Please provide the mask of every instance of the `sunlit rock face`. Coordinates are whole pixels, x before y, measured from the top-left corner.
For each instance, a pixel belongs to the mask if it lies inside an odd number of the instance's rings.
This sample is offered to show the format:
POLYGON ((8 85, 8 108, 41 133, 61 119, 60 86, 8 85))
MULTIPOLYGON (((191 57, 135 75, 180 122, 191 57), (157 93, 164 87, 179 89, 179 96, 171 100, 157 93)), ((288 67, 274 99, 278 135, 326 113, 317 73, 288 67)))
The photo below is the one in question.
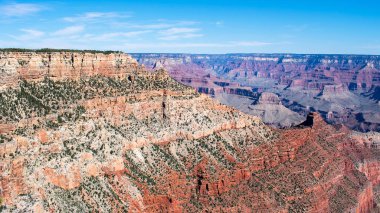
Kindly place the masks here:
MULTIPOLYGON (((345 127, 334 127, 325 123, 319 114, 310 114, 311 125, 280 130, 269 127, 258 118, 221 104, 205 95, 197 93, 194 89, 177 82, 164 71, 147 72, 126 54, 106 55, 98 53, 86 56, 88 63, 79 68, 87 71, 77 75, 77 68, 56 68, 54 72, 63 74, 46 74, 43 65, 40 71, 34 66, 10 72, 11 68, 7 68, 9 76, 15 75, 17 80, 11 81, 7 78, 1 78, 8 83, 0 93, 0 209, 5 212, 56 212, 61 211, 84 212, 203 212, 239 211, 246 212, 365 212, 376 211, 379 195, 377 174, 379 150, 368 144, 372 135, 353 133, 345 127), (94 69, 91 64, 99 64, 98 60, 104 61, 104 66, 94 69), (124 60, 120 66, 115 65, 118 59, 124 60)), ((261 104, 282 106, 274 93, 261 96, 261 104)), ((28 53, 8 53, 1 57, 2 61, 23 59, 28 53)), ((42 58, 51 55, 74 55, 68 53, 29 53, 35 58, 42 58)), ((79 58, 87 54, 77 53, 79 58)))
POLYGON ((7 85, 14 85, 19 79, 34 80, 41 80, 46 77, 56 80, 60 80, 68 78, 73 79, 77 79, 84 77, 99 75, 106 76, 122 76, 126 74, 125 70, 135 71, 141 68, 136 61, 129 55, 118 53, 109 54, 95 53, 61 52, 44 53, 28 52, 0 52, 0 71, 1 75, 0 80, 2 88, 7 85))

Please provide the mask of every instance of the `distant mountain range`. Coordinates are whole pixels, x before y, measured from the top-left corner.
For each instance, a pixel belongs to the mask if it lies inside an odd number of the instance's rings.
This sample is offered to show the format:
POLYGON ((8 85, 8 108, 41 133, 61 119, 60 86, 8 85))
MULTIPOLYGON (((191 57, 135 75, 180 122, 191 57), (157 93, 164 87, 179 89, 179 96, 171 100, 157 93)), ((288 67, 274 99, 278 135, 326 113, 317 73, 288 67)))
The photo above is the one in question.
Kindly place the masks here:
POLYGON ((163 68, 167 69, 172 77, 181 82, 196 88, 200 92, 209 94, 223 103, 234 107, 246 113, 259 116, 268 124, 280 127, 290 126, 302 122, 302 118, 310 111, 318 111, 329 124, 344 124, 352 129, 362 131, 380 131, 380 56, 366 55, 339 55, 283 54, 227 54, 223 55, 201 54, 147 54, 131 54, 135 58, 148 69, 153 70, 163 68), (271 103, 258 101, 263 92, 271 93, 272 97, 278 96, 281 102, 271 103))

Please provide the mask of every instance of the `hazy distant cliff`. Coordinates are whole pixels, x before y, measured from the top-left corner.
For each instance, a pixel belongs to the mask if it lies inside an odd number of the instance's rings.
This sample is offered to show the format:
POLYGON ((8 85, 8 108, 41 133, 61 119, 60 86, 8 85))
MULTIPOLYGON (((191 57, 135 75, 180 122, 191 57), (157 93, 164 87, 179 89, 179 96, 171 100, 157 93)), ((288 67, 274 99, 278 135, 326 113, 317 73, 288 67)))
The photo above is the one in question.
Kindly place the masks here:
MULTIPOLYGON (((323 114, 326 121, 335 124, 344 124, 353 129, 364 131, 373 130, 380 131, 380 111, 379 107, 380 75, 380 56, 352 55, 311 55, 289 54, 229 54, 223 55, 193 54, 132 54, 133 57, 150 69, 163 68, 167 69, 172 76, 179 81, 198 89, 199 92, 210 94, 224 103, 251 114, 260 116, 265 122, 278 126, 288 126, 289 122, 275 118, 292 116, 289 110, 280 110, 279 116, 270 116, 276 119, 267 119, 265 110, 258 111, 249 106, 257 102, 257 98, 265 91, 277 94, 287 108, 304 116, 310 111, 317 111, 323 114)), ((263 109, 269 108, 262 105, 263 109)))
POLYGON ((341 55, 309 55, 287 54, 237 54, 215 55, 165 54, 132 54, 139 62, 149 67, 153 67, 158 65, 163 66, 172 66, 180 64, 193 64, 206 69, 219 76, 223 76, 231 78, 237 78, 264 77, 279 80, 281 84, 286 84, 290 85, 293 80, 297 79, 301 79, 305 80, 301 86, 308 88, 322 88, 324 84, 335 83, 344 83, 352 89, 363 89, 368 90, 374 86, 380 86, 380 56, 341 55), (322 82, 312 82, 307 80, 319 80, 322 82))

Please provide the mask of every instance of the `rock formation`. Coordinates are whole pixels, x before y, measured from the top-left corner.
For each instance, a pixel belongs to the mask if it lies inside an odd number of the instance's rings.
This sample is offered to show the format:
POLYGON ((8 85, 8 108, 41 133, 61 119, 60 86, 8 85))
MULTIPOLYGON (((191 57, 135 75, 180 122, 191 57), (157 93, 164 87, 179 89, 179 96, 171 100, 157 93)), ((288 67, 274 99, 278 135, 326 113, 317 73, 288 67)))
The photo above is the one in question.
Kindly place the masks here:
POLYGON ((267 92, 263 92, 260 96, 259 101, 258 99, 258 104, 266 104, 281 105, 281 101, 277 95, 273 93, 267 92))
POLYGON ((276 94, 268 92, 262 92, 257 102, 253 104, 248 106, 249 111, 247 113, 260 117, 266 124, 270 124, 277 127, 289 127, 294 126, 304 121, 304 117, 294 112, 282 105, 280 98, 276 94))
MULTIPOLYGON (((228 212, 365 212, 376 211, 379 196, 378 179, 379 151, 359 141, 366 140, 364 136, 352 134, 346 127, 334 127, 325 123, 319 114, 311 114, 312 125, 280 130, 266 126, 260 119, 219 103, 172 79, 165 71, 146 72, 127 55, 104 55, 100 54, 86 55, 89 67, 79 66, 84 73, 77 75, 77 67, 66 67, 64 72, 57 68, 52 76, 36 69, 34 65, 26 68, 7 66, 9 75, 1 79, 8 84, 0 93, 0 127, 4 127, 0 133, 0 209, 5 212, 55 212, 59 211, 86 212, 228 212), (91 64, 98 64, 105 58, 109 59, 96 71, 91 64), (123 68, 119 68, 114 60, 123 58, 123 68), (13 82, 9 76, 21 79, 13 82)), ((50 54, 38 53, 21 54, 12 53, 9 60, 16 60, 26 54, 41 59, 50 54)), ((280 104, 274 94, 266 94, 261 99, 262 103, 280 104)), ((65 56, 73 53, 53 53, 58 61, 65 61, 65 56)), ((34 59, 33 63, 38 65, 40 61, 34 59)))

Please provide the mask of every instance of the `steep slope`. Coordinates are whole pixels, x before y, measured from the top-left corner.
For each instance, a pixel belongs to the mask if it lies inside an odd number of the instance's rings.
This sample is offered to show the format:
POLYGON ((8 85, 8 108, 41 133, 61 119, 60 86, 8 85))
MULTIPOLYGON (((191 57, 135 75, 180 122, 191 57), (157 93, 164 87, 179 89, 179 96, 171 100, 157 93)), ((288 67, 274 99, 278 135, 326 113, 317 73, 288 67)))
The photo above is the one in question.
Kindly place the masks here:
MULTIPOLYGON (((377 168, 375 164, 361 165, 366 159, 379 163, 377 150, 366 146, 351 138, 350 131, 344 128, 337 129, 326 124, 318 114, 310 115, 311 125, 285 130, 275 130, 263 124, 259 119, 218 103, 173 80, 165 71, 151 72, 143 71, 131 58, 124 63, 134 65, 120 69, 112 60, 106 61, 108 71, 101 70, 93 75, 93 68, 80 66, 84 72, 78 76, 72 77, 52 78, 35 76, 31 79, 12 82, 0 94, 1 138, 0 142, 1 210, 5 212, 28 211, 118 212, 122 211, 149 212, 249 211, 262 212, 346 212, 350 211, 367 212, 375 208, 377 178, 372 168, 377 168)), ((96 64, 98 59, 107 56, 94 54, 87 57, 96 64)), ((62 61, 67 60, 59 57, 72 53, 53 53, 62 61)), ((29 68, 27 64, 22 68, 26 77, 29 68)), ((78 71, 72 65, 68 73, 78 71)), ((17 70, 15 76, 21 74, 17 70)))

